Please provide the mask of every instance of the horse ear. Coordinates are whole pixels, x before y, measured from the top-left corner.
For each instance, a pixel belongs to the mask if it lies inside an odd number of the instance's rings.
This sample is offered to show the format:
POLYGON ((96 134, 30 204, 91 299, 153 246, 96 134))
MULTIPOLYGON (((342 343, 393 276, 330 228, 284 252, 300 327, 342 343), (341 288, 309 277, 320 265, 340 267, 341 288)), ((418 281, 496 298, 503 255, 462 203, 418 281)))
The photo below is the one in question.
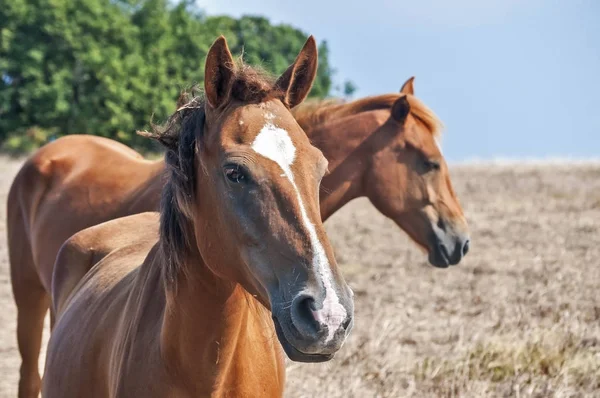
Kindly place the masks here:
POLYGON ((207 101, 212 108, 218 108, 227 102, 229 97, 234 75, 234 61, 224 36, 220 36, 212 45, 209 50, 206 60, 205 69, 205 92, 207 101))
POLYGON ((414 88, 413 84, 415 78, 416 77, 412 76, 405 82, 401 88, 400 93, 414 95, 414 88))
POLYGON ((275 87, 283 93, 282 100, 290 109, 301 103, 307 96, 311 88, 317 72, 318 60, 318 52, 316 42, 312 34, 306 42, 293 64, 289 66, 287 70, 282 74, 276 82, 275 87))
POLYGON ((410 111, 410 104, 408 100, 406 95, 402 95, 396 100, 392 106, 391 113, 393 118, 398 122, 403 124, 410 111))

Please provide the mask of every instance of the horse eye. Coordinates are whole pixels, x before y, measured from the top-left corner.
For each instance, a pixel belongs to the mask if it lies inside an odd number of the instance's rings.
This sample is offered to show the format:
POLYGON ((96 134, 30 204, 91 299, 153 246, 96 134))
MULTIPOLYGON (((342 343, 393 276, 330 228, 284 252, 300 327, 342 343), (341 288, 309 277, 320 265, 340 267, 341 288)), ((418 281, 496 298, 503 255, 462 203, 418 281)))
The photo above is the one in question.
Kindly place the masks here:
POLYGON ((436 170, 436 171, 440 169, 440 163, 436 161, 428 160, 427 159, 423 161, 424 163, 424 167, 426 171, 436 170))
POLYGON ((239 183, 245 181, 247 178, 245 174, 239 166, 233 165, 229 166, 226 166, 224 171, 225 175, 228 179, 229 180, 234 183, 239 183))

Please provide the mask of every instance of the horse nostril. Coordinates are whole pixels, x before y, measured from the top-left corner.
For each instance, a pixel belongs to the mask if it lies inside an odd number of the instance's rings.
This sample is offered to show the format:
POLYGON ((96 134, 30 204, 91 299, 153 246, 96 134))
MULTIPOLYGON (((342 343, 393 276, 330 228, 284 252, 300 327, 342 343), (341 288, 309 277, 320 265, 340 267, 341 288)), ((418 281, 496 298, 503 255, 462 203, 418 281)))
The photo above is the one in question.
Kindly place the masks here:
POLYGON ((312 312, 316 310, 315 301, 312 297, 306 297, 302 299, 301 299, 298 304, 299 310, 302 315, 306 315, 306 317, 310 318, 314 318, 312 314, 312 312))
POLYGON ((320 326, 318 321, 315 317, 315 311, 317 310, 314 298, 312 296, 304 295, 294 300, 293 306, 293 310, 297 319, 303 323, 311 329, 314 329, 313 332, 320 330, 320 326))
POLYGON ((467 239, 463 245, 462 251, 462 255, 465 256, 468 252, 470 248, 470 240, 467 239))

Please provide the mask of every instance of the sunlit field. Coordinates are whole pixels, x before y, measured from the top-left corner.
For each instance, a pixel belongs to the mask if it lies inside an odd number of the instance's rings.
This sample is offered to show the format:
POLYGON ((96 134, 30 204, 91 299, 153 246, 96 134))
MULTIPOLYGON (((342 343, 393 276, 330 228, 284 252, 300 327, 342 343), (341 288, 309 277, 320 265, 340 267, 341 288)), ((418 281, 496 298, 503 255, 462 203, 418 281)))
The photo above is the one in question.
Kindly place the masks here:
MULTIPOLYGON (((379 214, 367 200, 361 199, 350 203, 330 219, 326 224, 344 275, 355 292, 356 325, 348 341, 332 362, 317 365, 289 363, 285 397, 321 397, 486 396, 549 397, 586 396, 600 394, 600 215, 600 162, 568 163, 563 162, 485 164, 455 165, 451 169, 453 182, 470 224, 472 242, 471 251, 460 265, 447 269, 437 269, 427 264, 426 258, 391 221, 379 214)), ((6 244, 6 194, 22 161, 0 157, 0 284, 0 397, 16 397, 20 358, 16 346, 16 314, 11 290, 6 244)))

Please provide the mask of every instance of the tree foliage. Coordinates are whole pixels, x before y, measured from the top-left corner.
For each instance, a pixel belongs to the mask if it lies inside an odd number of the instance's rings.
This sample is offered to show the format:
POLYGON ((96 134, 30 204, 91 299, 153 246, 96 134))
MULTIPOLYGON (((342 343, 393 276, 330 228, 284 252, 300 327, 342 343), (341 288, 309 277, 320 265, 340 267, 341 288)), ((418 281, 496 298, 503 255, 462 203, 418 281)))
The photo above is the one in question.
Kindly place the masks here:
MULTIPOLYGON (((147 142, 134 134, 135 130, 147 127, 153 115, 154 120, 164 120, 174 109, 175 101, 181 89, 193 83, 202 84, 204 76, 203 63, 209 47, 219 34, 225 35, 233 53, 242 54, 248 63, 262 66, 270 72, 281 73, 292 62, 307 38, 307 34, 289 25, 272 25, 265 17, 245 16, 239 19, 223 16, 207 17, 188 0, 175 4, 166 0, 11 0, 0 6, 0 142, 12 139, 11 145, 16 146, 30 135, 41 143, 53 136, 76 133, 95 134, 117 139, 131 145, 144 146, 147 142)), ((331 91, 333 71, 329 64, 327 43, 320 43, 319 73, 310 96, 325 97, 331 91)))

